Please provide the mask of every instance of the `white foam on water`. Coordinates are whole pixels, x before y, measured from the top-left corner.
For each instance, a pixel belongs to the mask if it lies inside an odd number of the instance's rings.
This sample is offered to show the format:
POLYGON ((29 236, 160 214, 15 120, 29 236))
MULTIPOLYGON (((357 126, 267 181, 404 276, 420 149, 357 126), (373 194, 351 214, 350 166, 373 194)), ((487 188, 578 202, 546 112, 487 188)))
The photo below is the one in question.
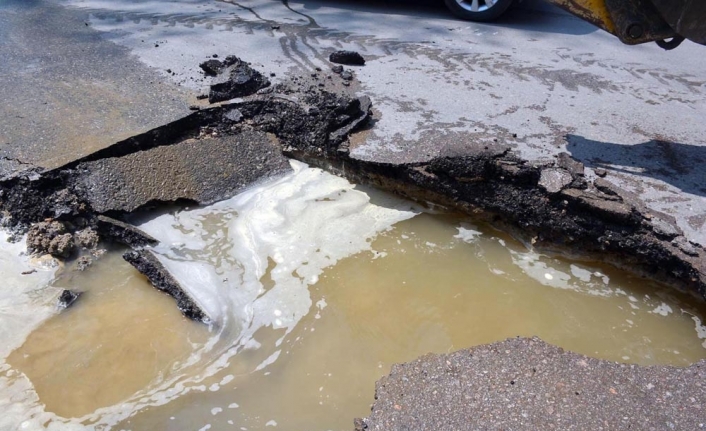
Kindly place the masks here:
POLYGON ((482 232, 478 230, 476 226, 469 223, 461 223, 457 228, 458 234, 453 237, 468 243, 472 243, 476 242, 482 236, 482 232))
MULTIPOLYGON (((410 203, 387 195, 375 195, 376 202, 384 202, 384 207, 371 202, 371 194, 360 190, 346 180, 292 160, 292 173, 253 187, 228 200, 206 207, 160 215, 137 226, 159 240, 161 244, 150 249, 210 318, 213 335, 205 347, 196 350, 172 378, 146 388, 120 404, 104 408, 76 420, 95 428, 113 425, 146 407, 162 405, 191 391, 206 390, 200 383, 227 367, 231 358, 244 349, 258 349, 262 346, 253 336, 261 328, 282 329, 277 346, 313 307, 308 287, 317 281, 324 269, 347 257, 366 251, 372 251, 371 240, 398 222, 414 217, 418 212, 410 207, 410 203)), ((251 370, 262 370, 279 359, 279 349, 251 370)), ((319 301, 316 310, 324 309, 325 302, 319 301)))
POLYGON ((49 286, 59 265, 51 259, 35 259, 26 254, 25 238, 16 243, 10 243, 6 232, 0 231, 0 273, 2 277, 2 287, 0 291, 0 366, 0 429, 37 429, 47 416, 43 412, 31 383, 23 374, 15 372, 4 361, 12 351, 22 345, 29 334, 43 322, 58 311, 56 303, 60 290, 49 286))
POLYGON ((619 293, 610 286, 606 277, 578 264, 567 265, 531 250, 519 251, 508 248, 512 262, 528 276, 543 285, 555 288, 580 292, 595 296, 601 296, 606 297, 619 293))
POLYGON ((58 266, 50 260, 30 258, 26 253, 25 238, 15 244, 7 241, 8 237, 7 233, 0 231, 0 274, 2 274, 2 289, 0 293, 0 337, 3 341, 0 345, 0 360, 5 359, 10 352, 21 345, 32 330, 57 311, 55 303, 60 290, 47 287, 54 276, 58 266))
MULTIPOLYGON (((692 319, 694 322, 695 326, 695 330, 699 339, 704 340, 702 344, 703 347, 706 348, 706 327, 703 323, 699 317, 692 314, 692 319)), ((683 309, 682 312, 686 312, 683 309)))
MULTIPOLYGON (((208 388, 201 383, 229 365, 230 358, 245 349, 259 349, 262 345, 252 336, 261 328, 284 329, 278 344, 313 307, 308 287, 317 281, 323 270, 342 259, 371 249, 370 242, 376 235, 417 214, 408 202, 385 195, 374 196, 385 207, 371 203, 371 196, 345 180, 292 160, 292 173, 256 186, 228 200, 206 207, 161 215, 138 226, 161 241, 153 250, 160 261, 188 292, 210 318, 213 335, 205 345, 197 348, 188 359, 179 364, 172 377, 157 382, 118 404, 99 409, 80 418, 65 419, 45 411, 31 383, 26 377, 0 361, 0 429, 33 429, 59 430, 108 429, 145 407, 162 405, 192 391, 204 391, 208 388)), ((12 244, 6 242, 7 235, 0 232, 0 268, 6 287, 0 296, 0 360, 20 345, 31 331, 55 312, 59 289, 46 288, 54 276, 54 269, 41 266, 24 255, 24 243, 12 244), (25 276, 20 272, 33 270, 37 271, 25 276)), ((278 349, 253 370, 266 368, 280 357, 278 349)), ((322 299, 316 305, 317 312, 327 305, 322 299)), ((221 385, 231 382, 233 375, 222 378, 221 385)), ((233 402, 228 408, 238 408, 233 402)))
POLYGON ((386 199, 398 207, 382 207, 370 203, 370 197, 345 180, 297 162, 292 162, 294 173, 262 186, 255 187, 231 199, 206 208, 164 215, 138 226, 163 243, 154 249, 161 261, 220 328, 235 324, 245 340, 260 327, 286 328, 287 334, 310 309, 311 301, 307 287, 317 281, 321 272, 341 259, 366 250, 371 250, 369 240, 395 223, 413 217, 416 213, 403 201, 386 199), (273 281, 273 287, 266 289, 261 279, 265 276, 273 281))
POLYGON ((650 313, 658 314, 664 316, 668 316, 673 311, 671 307, 667 304, 663 302, 662 303, 653 309, 650 313))

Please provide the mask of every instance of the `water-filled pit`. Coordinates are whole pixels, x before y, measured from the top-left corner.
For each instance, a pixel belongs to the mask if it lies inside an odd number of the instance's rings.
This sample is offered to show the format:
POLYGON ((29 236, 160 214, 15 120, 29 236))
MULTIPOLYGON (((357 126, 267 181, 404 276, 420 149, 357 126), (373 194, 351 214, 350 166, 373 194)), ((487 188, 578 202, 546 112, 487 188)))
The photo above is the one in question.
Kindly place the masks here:
POLYGON ((141 215, 132 221, 162 242, 153 249, 163 263, 202 306, 212 321, 208 325, 183 318, 171 298, 152 288, 144 277, 120 258, 120 250, 111 250, 85 272, 66 271, 52 280, 54 270, 44 262, 23 257, 21 244, 3 244, 0 264, 6 287, 0 291, 0 429, 24 429, 305 430, 351 430, 352 418, 368 414, 376 379, 389 372, 390 366, 429 352, 442 353, 516 336, 538 336, 551 343, 595 357, 640 364, 688 365, 706 356, 705 307, 691 297, 605 265, 551 257, 532 251, 507 235, 457 215, 426 209, 293 161, 294 173, 259 185, 231 199, 208 207, 141 215), (60 313, 54 304, 61 287, 86 292, 74 306, 60 313))

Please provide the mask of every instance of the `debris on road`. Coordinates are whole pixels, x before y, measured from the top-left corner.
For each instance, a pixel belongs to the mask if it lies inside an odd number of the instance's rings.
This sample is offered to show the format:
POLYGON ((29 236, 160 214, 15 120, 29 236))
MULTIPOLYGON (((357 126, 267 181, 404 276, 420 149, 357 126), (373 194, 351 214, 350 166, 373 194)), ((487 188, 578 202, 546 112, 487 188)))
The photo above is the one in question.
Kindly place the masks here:
POLYGON ((131 251, 124 254, 123 258, 140 272, 146 276, 153 286, 171 296, 176 300, 178 308, 187 318, 208 323, 210 320, 203 310, 173 276, 169 272, 162 264, 154 253, 148 250, 141 250, 139 251, 131 251))
POLYGON ((336 51, 330 54, 329 59, 332 63, 335 63, 347 65, 365 65, 365 60, 363 56, 357 52, 353 51, 339 50, 341 51, 336 51))
POLYGON ((68 289, 64 289, 59 297, 58 302, 58 307, 64 309, 71 307, 79 298, 83 292, 76 292, 68 289))
POLYGON ((270 86, 270 81, 259 72, 253 69, 247 62, 243 61, 237 57, 232 55, 225 58, 223 62, 212 59, 200 64, 200 66, 208 76, 215 76, 216 82, 210 86, 209 102, 214 103, 229 100, 234 98, 248 96, 254 94, 259 90, 270 86))

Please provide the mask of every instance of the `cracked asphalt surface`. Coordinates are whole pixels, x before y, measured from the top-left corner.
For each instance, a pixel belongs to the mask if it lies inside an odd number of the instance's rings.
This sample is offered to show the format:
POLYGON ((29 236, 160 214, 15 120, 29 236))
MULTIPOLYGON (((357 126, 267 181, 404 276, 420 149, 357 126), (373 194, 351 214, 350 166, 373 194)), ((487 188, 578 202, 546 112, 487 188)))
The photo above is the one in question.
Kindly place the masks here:
MULTIPOLYGON (((185 116, 198 95, 207 93, 208 83, 196 65, 213 56, 237 55, 262 72, 273 73, 272 83, 293 75, 329 70, 328 54, 341 48, 359 51, 367 60, 365 67, 346 67, 355 75, 350 88, 374 100, 375 126, 355 137, 350 155, 365 160, 396 162, 426 161, 483 142, 508 144, 526 160, 545 160, 565 151, 586 165, 588 178, 595 179, 595 170, 605 170, 605 180, 636 194, 650 208, 671 215, 690 241, 706 246, 706 139, 703 122, 706 117, 706 48, 689 43, 668 53, 653 45, 629 47, 584 22, 535 0, 525 1, 493 25, 456 21, 439 2, 298 0, 209 1, 65 0, 8 0, 0 4, 0 88, 6 101, 0 109, 0 175, 30 166, 51 169, 136 134, 185 116)), ((496 419, 497 429, 571 429, 570 420, 586 425, 575 429, 622 429, 627 422, 641 429, 697 429, 703 426, 703 385, 703 362, 685 370, 613 364, 563 353, 538 341, 507 341, 513 347, 503 351, 480 346, 475 360, 466 351, 449 357, 471 370, 482 360, 497 371, 493 395, 480 417, 496 419), (504 386, 510 372, 531 359, 556 361, 542 365, 557 377, 537 381, 558 402, 537 408, 525 419, 519 402, 510 407, 505 399, 514 393, 504 386), (563 375, 568 383, 581 378, 581 389, 556 386, 563 375), (655 392, 646 391, 641 385, 653 385, 655 392), (614 375, 617 383, 602 381, 614 375)), ((443 415, 428 406, 433 396, 419 390, 415 367, 444 367, 437 357, 426 357, 386 380, 388 398, 380 397, 368 425, 372 429, 464 429, 461 422, 479 411, 460 410, 458 386, 481 384, 441 379, 434 383, 450 391, 436 401, 454 414, 443 415), (403 407, 423 411, 427 416, 409 416, 390 425, 404 404, 389 401, 403 393, 414 393, 403 407), (397 394, 390 384, 398 377, 409 380, 399 384, 397 394)))
POLYGON ((328 54, 337 49, 356 49, 369 60, 364 67, 353 67, 353 87, 374 100, 377 119, 374 129, 352 145, 352 155, 364 159, 399 162, 427 160, 452 148, 495 139, 511 144, 520 155, 530 160, 549 158, 565 150, 591 168, 607 169, 607 180, 641 196, 650 208, 673 215, 690 240, 706 246, 706 146, 702 119, 706 113, 706 58, 704 48, 689 42, 669 53, 653 44, 629 47, 593 26, 535 0, 524 2, 494 24, 468 23, 454 19, 439 2, 298 0, 211 1, 145 2, 130 0, 37 0, 22 2, 4 2, 1 31, 6 42, 0 50, 3 67, 0 87, 13 103, 4 105, 0 129, 0 151, 5 166, 18 167, 10 158, 48 167, 182 115, 196 94, 205 93, 208 83, 195 65, 213 55, 236 54, 260 70, 276 73, 273 83, 288 75, 329 69, 328 54), (49 10, 56 19, 41 19, 49 10))

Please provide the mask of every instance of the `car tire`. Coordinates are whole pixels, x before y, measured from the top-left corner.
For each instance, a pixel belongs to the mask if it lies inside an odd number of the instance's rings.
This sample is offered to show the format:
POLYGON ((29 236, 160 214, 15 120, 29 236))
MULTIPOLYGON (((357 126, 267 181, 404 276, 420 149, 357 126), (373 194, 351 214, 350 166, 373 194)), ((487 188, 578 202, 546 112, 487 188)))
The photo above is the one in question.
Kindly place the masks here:
POLYGON ((496 19, 506 11, 515 0, 445 0, 446 6, 458 17, 465 20, 476 21, 491 21, 496 19))

